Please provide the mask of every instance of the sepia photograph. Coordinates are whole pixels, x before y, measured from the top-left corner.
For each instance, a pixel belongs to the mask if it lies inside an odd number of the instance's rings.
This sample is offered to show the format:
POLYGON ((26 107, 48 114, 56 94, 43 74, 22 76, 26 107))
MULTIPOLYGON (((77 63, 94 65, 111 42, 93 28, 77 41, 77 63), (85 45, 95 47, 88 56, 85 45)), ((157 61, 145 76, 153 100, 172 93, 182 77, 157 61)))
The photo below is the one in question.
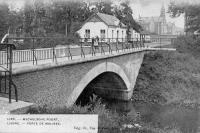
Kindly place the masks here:
POLYGON ((0 0, 0 133, 200 133, 200 0, 0 0))

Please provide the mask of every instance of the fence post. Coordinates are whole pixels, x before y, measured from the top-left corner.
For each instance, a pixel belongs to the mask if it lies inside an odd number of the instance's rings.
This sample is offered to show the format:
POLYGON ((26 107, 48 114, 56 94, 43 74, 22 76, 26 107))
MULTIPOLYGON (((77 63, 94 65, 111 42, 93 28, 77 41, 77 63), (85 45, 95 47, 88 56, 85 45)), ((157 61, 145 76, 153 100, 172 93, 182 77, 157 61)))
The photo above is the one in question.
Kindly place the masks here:
POLYGON ((160 45, 160 49, 161 47, 161 36, 159 39, 160 45))
MULTIPOLYGON (((117 41, 115 47, 116 45, 116 51, 119 52, 118 43, 117 41)), ((113 41, 113 40, 112 39, 112 41, 113 41)))
POLYGON ((72 54, 71 53, 69 44, 67 45, 68 47, 68 60, 70 58, 72 61, 72 54))
MULTIPOLYGON (((103 53, 105 56, 105 51, 104 51, 102 43, 100 43, 101 51, 101 55, 103 53)), ((98 40, 98 45, 99 43, 99 38, 98 40)))
MULTIPOLYGON (((12 46, 10 45, 6 47, 10 47, 8 49, 8 53, 9 63, 8 61, 9 65, 9 103, 11 103, 11 87, 12 73, 12 46)), ((6 82, 6 81, 5 80, 5 82, 6 82)))
POLYGON ((80 44, 81 42, 81 57, 84 57, 85 59, 85 54, 83 48, 82 44, 83 46, 82 40, 82 38, 80 44))
POLYGON ((34 64, 34 39, 32 39, 33 44, 32 49, 33 62, 33 66, 34 64))
POLYGON ((37 59, 35 53, 35 45, 34 47, 35 43, 35 39, 33 38, 32 37, 33 41, 33 47, 32 45, 33 56, 33 66, 35 63, 35 61, 37 66, 37 59))
POLYGON ((55 47, 53 45, 53 63, 55 60, 57 64, 57 60, 55 51, 55 47))
POLYGON ((92 56, 96 55, 95 54, 94 41, 95 41, 93 37, 92 39, 92 43, 91 46, 92 52, 92 56))
POLYGON ((112 53, 112 47, 111 49, 110 39, 108 43, 109 49, 109 53, 112 53))

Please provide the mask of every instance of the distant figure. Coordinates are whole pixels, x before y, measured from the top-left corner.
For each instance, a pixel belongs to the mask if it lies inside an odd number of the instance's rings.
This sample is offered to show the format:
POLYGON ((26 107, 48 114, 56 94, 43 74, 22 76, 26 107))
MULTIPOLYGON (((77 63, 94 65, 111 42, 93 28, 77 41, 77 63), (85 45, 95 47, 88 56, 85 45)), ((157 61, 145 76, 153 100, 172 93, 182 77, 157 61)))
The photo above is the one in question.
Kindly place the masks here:
POLYGON ((99 42, 99 37, 97 35, 96 38, 97 42, 99 42))
POLYGON ((84 42, 88 42, 88 39, 86 35, 84 35, 84 42))
POLYGON ((94 41, 94 45, 95 49, 99 47, 98 46, 99 39, 97 35, 94 41))
POLYGON ((93 37, 92 40, 92 46, 94 46, 95 39, 93 37))

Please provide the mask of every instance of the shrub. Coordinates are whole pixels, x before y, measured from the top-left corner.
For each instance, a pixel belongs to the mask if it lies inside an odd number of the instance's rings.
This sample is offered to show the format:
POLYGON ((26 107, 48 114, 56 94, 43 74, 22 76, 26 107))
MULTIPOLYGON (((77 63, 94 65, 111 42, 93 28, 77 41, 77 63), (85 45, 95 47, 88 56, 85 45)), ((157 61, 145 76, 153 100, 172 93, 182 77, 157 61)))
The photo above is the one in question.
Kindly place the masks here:
POLYGON ((187 54, 191 54, 195 57, 199 57, 200 56, 199 51, 200 53, 200 37, 190 36, 179 36, 175 41, 175 43, 174 41, 175 47, 176 47, 178 52, 187 54))
POLYGON ((200 45, 199 47, 200 38, 196 38, 189 36, 181 36, 176 40, 174 44, 177 49, 177 52, 152 52, 145 55, 143 63, 138 76, 135 88, 136 88, 133 94, 133 99, 162 104, 169 103, 198 103, 200 94, 199 92, 200 82, 200 59, 199 61, 200 53, 200 45))

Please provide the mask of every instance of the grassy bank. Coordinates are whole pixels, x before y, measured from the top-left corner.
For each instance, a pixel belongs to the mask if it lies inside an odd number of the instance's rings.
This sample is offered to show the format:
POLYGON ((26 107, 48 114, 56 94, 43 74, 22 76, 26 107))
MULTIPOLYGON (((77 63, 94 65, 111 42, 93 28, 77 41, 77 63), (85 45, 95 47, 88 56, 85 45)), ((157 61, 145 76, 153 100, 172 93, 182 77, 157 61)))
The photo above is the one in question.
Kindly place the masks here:
POLYGON ((200 90, 199 92, 200 84, 200 38, 186 37, 182 36, 177 39, 173 44, 177 51, 175 52, 153 52, 146 54, 139 74, 135 88, 136 88, 132 98, 135 100, 141 100, 146 102, 150 102, 164 104, 181 104, 193 106, 200 103, 200 90))
MULTIPOLYGON (((200 39, 195 40, 194 38, 190 37, 179 37, 174 43, 174 47, 178 49, 175 53, 174 51, 170 52, 165 51, 159 52, 151 52, 146 54, 141 68, 138 77, 132 99, 136 101, 140 101, 150 103, 169 104, 173 104, 194 106, 200 103, 200 90, 199 92, 200 84, 200 50, 199 46, 200 39)), ((173 132, 180 133, 181 131, 175 126, 173 127, 161 128, 142 122, 137 114, 133 117, 129 117, 125 114, 123 115, 107 109, 105 105, 100 102, 102 101, 94 97, 86 106, 82 106, 74 105, 73 107, 69 108, 64 107, 60 108, 51 108, 46 106, 38 107, 31 108, 27 113, 36 114, 99 114, 99 133, 131 133, 135 132, 140 133, 160 133, 173 132), (138 127, 133 124, 138 124, 142 127, 138 127)))
MULTIPOLYGON (((134 123, 138 120, 136 119, 131 119, 122 115, 120 115, 114 111, 114 113, 112 110, 112 112, 107 109, 103 103, 101 103, 101 99, 94 98, 88 103, 89 104, 84 106, 76 105, 75 105, 69 108, 66 107, 54 108, 46 106, 39 106, 31 107, 27 112, 27 114, 98 114, 98 132, 101 133, 118 133, 122 131, 122 130, 126 130, 126 128, 123 129, 123 124, 134 123)), ((134 131, 138 130, 138 128, 133 128, 130 130, 134 131)))
POLYGON ((141 121, 139 116, 135 115, 134 117, 130 117, 124 114, 124 115, 118 113, 114 111, 111 111, 108 109, 106 107, 101 101, 100 99, 96 99, 89 103, 85 106, 75 105, 70 108, 63 107, 59 108, 52 108, 45 106, 37 107, 33 107, 29 109, 27 113, 30 114, 98 114, 98 133, 163 133, 170 132, 181 133, 181 132, 176 126, 172 127, 168 127, 164 129, 159 128, 154 126, 150 124, 145 123, 141 121))

